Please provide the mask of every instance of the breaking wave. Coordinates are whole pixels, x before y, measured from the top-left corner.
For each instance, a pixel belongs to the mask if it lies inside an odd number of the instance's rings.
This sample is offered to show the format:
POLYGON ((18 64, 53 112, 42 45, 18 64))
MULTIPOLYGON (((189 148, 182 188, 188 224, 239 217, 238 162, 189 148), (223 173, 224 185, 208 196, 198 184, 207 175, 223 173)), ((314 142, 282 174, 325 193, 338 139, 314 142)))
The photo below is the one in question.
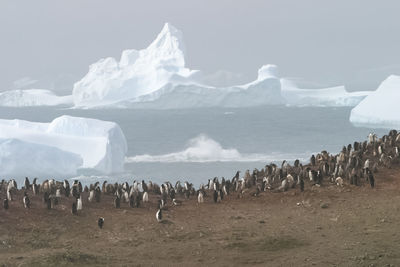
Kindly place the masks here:
POLYGON ((284 154, 273 153, 269 154, 241 154, 237 149, 231 148, 223 148, 219 143, 205 135, 201 135, 190 140, 187 145, 187 148, 182 151, 161 155, 151 155, 145 154, 126 158, 126 163, 157 162, 173 163, 180 162, 196 162, 200 163, 211 162, 275 162, 284 160, 293 161, 297 158, 301 160, 305 159, 306 155, 284 154))

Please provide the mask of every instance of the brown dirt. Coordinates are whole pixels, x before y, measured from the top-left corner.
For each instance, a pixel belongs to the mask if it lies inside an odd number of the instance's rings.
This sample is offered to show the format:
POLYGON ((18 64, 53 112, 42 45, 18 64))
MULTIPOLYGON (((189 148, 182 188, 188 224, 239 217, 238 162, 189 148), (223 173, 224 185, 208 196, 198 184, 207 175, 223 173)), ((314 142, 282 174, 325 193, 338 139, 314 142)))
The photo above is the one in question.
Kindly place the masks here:
POLYGON ((326 184, 322 188, 311 187, 308 183, 303 194, 296 188, 284 193, 263 192, 259 197, 251 196, 251 189, 240 200, 235 192, 221 203, 214 204, 209 196, 205 204, 199 205, 194 197, 177 207, 170 206, 164 213, 164 223, 156 222, 156 196, 151 196, 151 203, 140 208, 129 208, 127 203, 123 203, 120 209, 113 208, 111 196, 102 196, 101 203, 87 203, 85 194, 83 209, 77 217, 70 213, 72 198, 64 198, 55 210, 47 210, 39 197, 31 197, 33 202, 31 210, 24 209, 22 203, 22 192, 18 193, 18 200, 12 202, 8 211, 0 208, 0 266, 61 266, 70 265, 99 266, 103 265, 114 266, 204 266, 312 266, 400 266, 400 167, 376 172, 376 188, 372 189, 367 185, 359 187, 347 185, 342 188, 326 184), (98 229, 97 220, 101 216, 105 218, 104 229, 98 229))

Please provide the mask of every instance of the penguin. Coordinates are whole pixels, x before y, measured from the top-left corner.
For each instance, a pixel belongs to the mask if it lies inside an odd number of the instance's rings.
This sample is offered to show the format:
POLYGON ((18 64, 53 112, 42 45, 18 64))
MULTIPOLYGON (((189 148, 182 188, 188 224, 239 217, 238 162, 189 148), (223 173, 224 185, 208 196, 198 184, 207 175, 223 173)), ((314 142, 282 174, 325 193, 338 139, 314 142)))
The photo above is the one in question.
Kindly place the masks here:
POLYGON ((29 190, 30 188, 30 182, 28 177, 25 177, 25 183, 24 181, 25 190, 29 190))
POLYGON ((304 181, 301 177, 300 182, 300 191, 303 192, 304 192, 304 181))
POLYGON ((156 218, 159 223, 162 222, 162 212, 161 208, 159 209, 158 210, 156 214, 156 218))
POLYGON ((77 208, 78 212, 80 209, 81 211, 83 207, 82 206, 82 198, 80 195, 78 199, 77 197, 77 208))
POLYGON ((51 209, 52 205, 51 206, 51 201, 50 197, 49 197, 46 202, 47 208, 49 211, 51 209))
POLYGON ((7 198, 9 201, 13 201, 12 195, 10 190, 7 189, 7 198))
POLYGON ((120 208, 120 199, 117 195, 114 200, 114 207, 116 208, 120 208))
POLYGON ((375 180, 373 175, 371 171, 368 169, 367 168, 367 173, 369 181, 372 189, 373 187, 374 189, 375 184, 375 180))
POLYGON ((218 195, 219 195, 217 191, 214 190, 213 197, 214 203, 217 203, 218 201, 218 195))
POLYGON ((182 201, 178 200, 175 199, 175 197, 172 201, 174 206, 178 206, 182 205, 182 201))
POLYGON ((100 201, 101 191, 99 186, 98 185, 95 189, 95 199, 98 204, 100 201))
POLYGON ((39 185, 36 183, 37 179, 38 178, 35 178, 32 184, 32 190, 34 195, 38 195, 39 191, 39 185))
POLYGON ((95 192, 94 190, 90 190, 88 200, 89 202, 93 202, 94 198, 95 192))
POLYGON ((102 217, 101 216, 98 220, 98 225, 100 229, 102 229, 104 224, 104 218, 102 217))
POLYGON ((43 198, 43 202, 46 203, 49 201, 49 193, 46 191, 44 194, 43 198))
POLYGON ((135 200, 136 208, 139 208, 140 204, 141 197, 139 192, 138 194, 136 194, 135 200))
POLYGON ((311 165, 314 166, 315 166, 316 162, 316 159, 314 155, 312 155, 310 161, 311 165))
POLYGON ((141 184, 143 191, 147 193, 148 189, 148 187, 146 183, 145 183, 143 179, 141 184))
POLYGON ((148 193, 147 191, 144 191, 142 200, 143 202, 144 203, 149 202, 149 198, 148 193))
POLYGON ((61 189, 57 189, 56 192, 56 198, 60 199, 61 197, 61 189))
POLYGON ((73 215, 77 215, 77 203, 75 202, 72 203, 72 207, 71 211, 73 215))
POLYGON ((198 203, 203 203, 204 201, 204 196, 202 192, 200 191, 199 190, 198 197, 198 203))
POLYGON ((30 200, 26 192, 25 191, 23 199, 24 207, 26 208, 30 208, 30 200))
POLYGON ((3 208, 6 210, 8 210, 9 206, 9 202, 7 198, 6 197, 3 201, 3 208))

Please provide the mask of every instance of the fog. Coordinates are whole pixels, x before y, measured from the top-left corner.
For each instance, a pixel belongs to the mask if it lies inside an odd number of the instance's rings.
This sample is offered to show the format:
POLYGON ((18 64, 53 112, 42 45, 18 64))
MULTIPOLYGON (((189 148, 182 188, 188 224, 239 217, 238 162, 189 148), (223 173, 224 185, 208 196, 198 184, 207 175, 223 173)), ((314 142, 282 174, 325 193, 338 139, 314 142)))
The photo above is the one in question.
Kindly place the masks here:
POLYGON ((400 18, 398 14, 400 1, 292 1, 287 0, 251 1, 206 0, 198 1, 105 1, 101 0, 37 1, 1 1, 0 3, 0 91, 19 88, 43 88, 65 93, 72 91, 73 83, 86 73, 89 65, 101 58, 111 56, 119 58, 121 51, 128 48, 140 49, 146 47, 156 36, 165 22, 169 22, 183 32, 185 41, 187 66, 192 69, 200 69, 206 73, 206 79, 210 84, 223 85, 250 81, 256 77, 258 68, 264 64, 271 63, 279 65, 281 76, 296 78, 302 86, 313 87, 344 84, 351 90, 372 90, 389 74, 400 74, 400 18))

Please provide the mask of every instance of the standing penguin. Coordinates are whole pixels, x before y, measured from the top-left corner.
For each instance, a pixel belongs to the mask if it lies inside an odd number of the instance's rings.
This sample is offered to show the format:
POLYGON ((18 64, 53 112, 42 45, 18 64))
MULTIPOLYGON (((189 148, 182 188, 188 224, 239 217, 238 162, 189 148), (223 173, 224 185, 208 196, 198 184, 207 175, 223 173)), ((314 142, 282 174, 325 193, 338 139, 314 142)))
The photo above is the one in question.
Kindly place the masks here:
POLYGON ((160 209, 159 208, 156 214, 156 218, 158 222, 161 222, 162 220, 162 210, 160 209))
POLYGON ((198 196, 198 203, 203 203, 204 201, 204 196, 202 191, 199 191, 198 196))
POLYGON ((9 202, 7 198, 6 197, 3 201, 3 208, 6 210, 8 210, 9 206, 9 202))
POLYGON ((214 204, 215 203, 219 202, 218 201, 218 193, 215 189, 213 195, 214 204))
POLYGON ((102 217, 101 216, 98 220, 98 225, 100 229, 102 229, 104 224, 104 218, 102 217))
POLYGON ((135 204, 135 198, 133 194, 129 197, 129 206, 132 208, 134 208, 135 204))
POLYGON ((115 208, 120 208, 120 199, 117 195, 114 200, 114 204, 115 208))
POLYGON ((77 197, 77 210, 82 210, 83 206, 82 208, 82 198, 80 195, 78 199, 77 197))
POLYGON ((23 199, 24 207, 26 208, 30 208, 30 200, 27 194, 27 192, 25 192, 24 195, 23 199))
POLYGON ((77 203, 75 202, 72 203, 72 207, 71 211, 73 215, 77 215, 77 203))
POLYGON ((370 184, 372 188, 374 188, 375 182, 374 176, 373 176, 372 172, 368 169, 367 168, 367 173, 370 184))
POLYGON ((300 191, 303 192, 304 192, 304 179, 300 178, 300 191))
POLYGON ((30 182, 28 177, 25 177, 25 183, 24 181, 25 190, 29 190, 30 188, 30 182))
POLYGON ((138 194, 136 194, 135 200, 136 208, 139 208, 141 199, 141 196, 139 192, 138 194))
POLYGON ((310 159, 310 162, 312 166, 315 166, 316 162, 316 158, 315 158, 314 154, 313 154, 310 159))

